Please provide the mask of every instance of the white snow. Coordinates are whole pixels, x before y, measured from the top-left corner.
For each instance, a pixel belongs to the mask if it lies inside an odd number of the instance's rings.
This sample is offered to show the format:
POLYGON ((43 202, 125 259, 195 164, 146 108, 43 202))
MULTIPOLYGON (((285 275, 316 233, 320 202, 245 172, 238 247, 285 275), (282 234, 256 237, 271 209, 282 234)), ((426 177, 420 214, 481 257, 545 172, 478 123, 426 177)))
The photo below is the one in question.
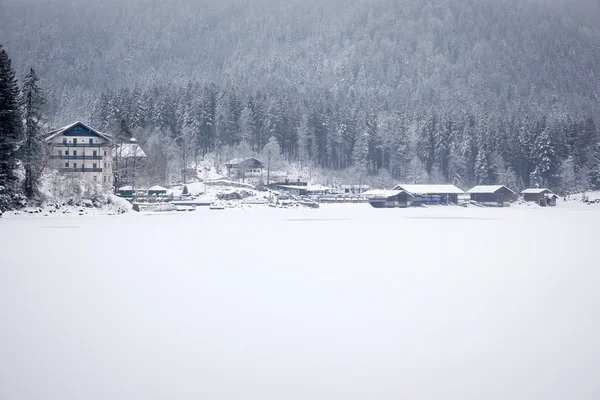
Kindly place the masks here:
POLYGON ((151 187, 147 190, 152 191, 166 191, 169 190, 161 186, 157 185, 151 187))
POLYGON ((123 216, 4 216, 0 222, 0 398, 5 399, 315 399, 597 399, 600 361, 600 275, 596 250, 600 208, 576 202, 577 208, 561 202, 555 207, 374 209, 367 204, 286 210, 272 208, 208 210, 160 215, 127 214, 123 216))
POLYGON ((362 193, 361 195, 366 197, 373 198, 387 198, 396 196, 403 192, 403 190, 387 190, 377 189, 373 189, 362 193))
POLYGON ((412 194, 465 194, 462 190, 453 185, 438 185, 432 184, 428 185, 422 184, 399 184, 394 187, 393 190, 404 190, 412 194))
MULTIPOLYGON (((502 188, 506 187, 502 185, 480 185, 472 188, 465 193, 470 194, 475 194, 494 193, 502 188)), ((505 189, 507 189, 514 193, 513 191, 508 188, 505 189)))
POLYGON ((522 191, 521 194, 539 194, 544 192, 548 192, 550 193, 552 192, 548 189, 544 188, 529 188, 522 191))

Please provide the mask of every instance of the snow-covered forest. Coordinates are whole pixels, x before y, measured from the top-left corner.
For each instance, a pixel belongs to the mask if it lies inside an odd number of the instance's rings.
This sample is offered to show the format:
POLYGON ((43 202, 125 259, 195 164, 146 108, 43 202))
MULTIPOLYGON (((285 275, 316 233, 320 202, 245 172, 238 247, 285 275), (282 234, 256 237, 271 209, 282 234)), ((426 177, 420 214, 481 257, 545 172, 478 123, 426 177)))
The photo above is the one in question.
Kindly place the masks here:
POLYGON ((592 0, 462 0, 430 1, 426 0, 230 1, 145 0, 90 2, 4 0, 0 6, 0 38, 11 55, 17 72, 35 66, 48 95, 47 117, 52 127, 81 119, 104 131, 118 131, 124 120, 145 149, 158 177, 183 152, 195 161, 209 152, 221 157, 259 153, 270 138, 275 136, 287 161, 333 170, 352 169, 358 174, 388 174, 396 180, 415 182, 450 182, 466 187, 478 183, 502 183, 518 189, 533 185, 548 186, 560 192, 582 191, 600 186, 600 140, 596 122, 600 116, 600 46, 600 3, 592 0))

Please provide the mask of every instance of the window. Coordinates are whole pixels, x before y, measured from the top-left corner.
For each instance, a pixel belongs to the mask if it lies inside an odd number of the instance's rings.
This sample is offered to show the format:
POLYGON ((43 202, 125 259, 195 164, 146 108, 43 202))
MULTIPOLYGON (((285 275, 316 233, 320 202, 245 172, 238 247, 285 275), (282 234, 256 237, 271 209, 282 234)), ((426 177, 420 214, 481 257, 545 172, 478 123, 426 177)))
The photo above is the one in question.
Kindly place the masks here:
POLYGON ((93 180, 96 181, 97 181, 97 176, 93 176, 93 180))
POLYGON ((97 155, 97 151, 93 151, 93 157, 96 157, 97 155))
POLYGON ((85 168, 84 164, 83 163, 81 167, 83 171, 85 168))
POLYGON ((65 164, 65 168, 68 168, 69 167, 69 163, 67 161, 65 164))
POLYGON ((63 144, 67 144, 67 139, 65 138, 63 138, 63 144))
POLYGON ((69 154, 69 150, 65 150, 65 155, 68 156, 69 154))
POLYGON ((93 144, 93 139, 89 139, 89 144, 93 144))
POLYGON ((103 176, 103 182, 106 182, 106 176, 103 176))
POLYGON ((77 144, 77 138, 74 138, 73 140, 73 144, 77 144))
POLYGON ((73 163, 73 168, 77 168, 77 163, 73 163))
POLYGON ((73 156, 76 157, 77 156, 77 152, 75 149, 73 152, 73 156))
POLYGON ((96 169, 97 168, 97 164, 95 163, 93 163, 93 169, 96 169))
POLYGON ((58 155, 61 156, 62 155, 62 151, 60 150, 58 150, 58 155))
POLYGON ((107 152, 105 150, 104 152, 104 156, 107 156, 107 152))

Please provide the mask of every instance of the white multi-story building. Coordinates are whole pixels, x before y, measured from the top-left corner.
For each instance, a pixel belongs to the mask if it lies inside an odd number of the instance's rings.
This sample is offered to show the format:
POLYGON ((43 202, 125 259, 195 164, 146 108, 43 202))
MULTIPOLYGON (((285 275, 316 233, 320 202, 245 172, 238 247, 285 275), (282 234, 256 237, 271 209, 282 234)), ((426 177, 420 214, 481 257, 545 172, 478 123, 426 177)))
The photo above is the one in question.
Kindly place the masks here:
POLYGON ((48 133, 46 141, 50 148, 50 162, 60 173, 91 182, 99 182, 107 186, 113 185, 112 160, 112 139, 111 135, 94 130, 82 122, 75 123, 48 133))

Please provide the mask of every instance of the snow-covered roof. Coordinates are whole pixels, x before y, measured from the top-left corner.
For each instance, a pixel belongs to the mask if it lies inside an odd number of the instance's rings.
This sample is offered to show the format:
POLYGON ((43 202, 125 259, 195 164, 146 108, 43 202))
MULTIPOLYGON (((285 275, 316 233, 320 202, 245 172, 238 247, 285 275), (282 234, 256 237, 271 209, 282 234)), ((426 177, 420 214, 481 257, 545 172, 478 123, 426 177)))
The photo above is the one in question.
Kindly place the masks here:
POLYGON ((249 157, 247 158, 235 158, 224 164, 227 166, 233 167, 245 163, 250 163, 257 164, 264 167, 264 163, 254 157, 249 157))
POLYGON ((128 186, 123 186, 118 189, 120 191, 129 191, 133 190, 132 186, 126 185, 128 186))
POLYGON ((114 156, 118 156, 122 158, 137 157, 141 157, 143 158, 147 156, 140 145, 135 142, 131 143, 126 143, 120 146, 120 148, 114 150, 114 156))
POLYGON ((71 124, 55 130, 48 132, 45 140, 48 141, 62 134, 68 130, 78 125, 80 125, 101 137, 109 141, 112 139, 112 135, 98 131, 90 127, 82 122, 78 121, 71 124))
POLYGON ((463 194, 465 193, 454 185, 440 185, 430 184, 426 185, 412 184, 399 184, 394 187, 393 190, 404 190, 412 194, 463 194))
POLYGON ((320 191, 325 191, 330 190, 330 188, 322 185, 308 185, 310 186, 305 186, 306 190, 310 192, 313 191, 313 192, 320 191))
POLYGON ((476 186, 471 189, 467 191, 467 194, 478 194, 495 193, 501 189, 504 188, 514 194, 515 192, 503 185, 478 185, 480 186, 476 186))
POLYGON ((537 194, 548 193, 552 193, 549 189, 545 188, 529 188, 522 191, 521 194, 537 194))
POLYGON ((362 193, 362 195, 373 198, 386 198, 396 196, 404 191, 400 190, 389 190, 373 189, 362 193))
POLYGON ((299 189, 303 190, 307 190, 309 187, 309 186, 291 185, 277 185, 278 188, 288 189, 295 190, 299 189))
POLYGON ((369 189, 369 185, 357 185, 359 184, 352 185, 344 184, 340 186, 342 187, 340 188, 345 189, 353 189, 351 188, 358 189, 369 189))
POLYGON ((166 191, 169 190, 161 186, 157 185, 151 187, 147 190, 152 191, 166 191))

